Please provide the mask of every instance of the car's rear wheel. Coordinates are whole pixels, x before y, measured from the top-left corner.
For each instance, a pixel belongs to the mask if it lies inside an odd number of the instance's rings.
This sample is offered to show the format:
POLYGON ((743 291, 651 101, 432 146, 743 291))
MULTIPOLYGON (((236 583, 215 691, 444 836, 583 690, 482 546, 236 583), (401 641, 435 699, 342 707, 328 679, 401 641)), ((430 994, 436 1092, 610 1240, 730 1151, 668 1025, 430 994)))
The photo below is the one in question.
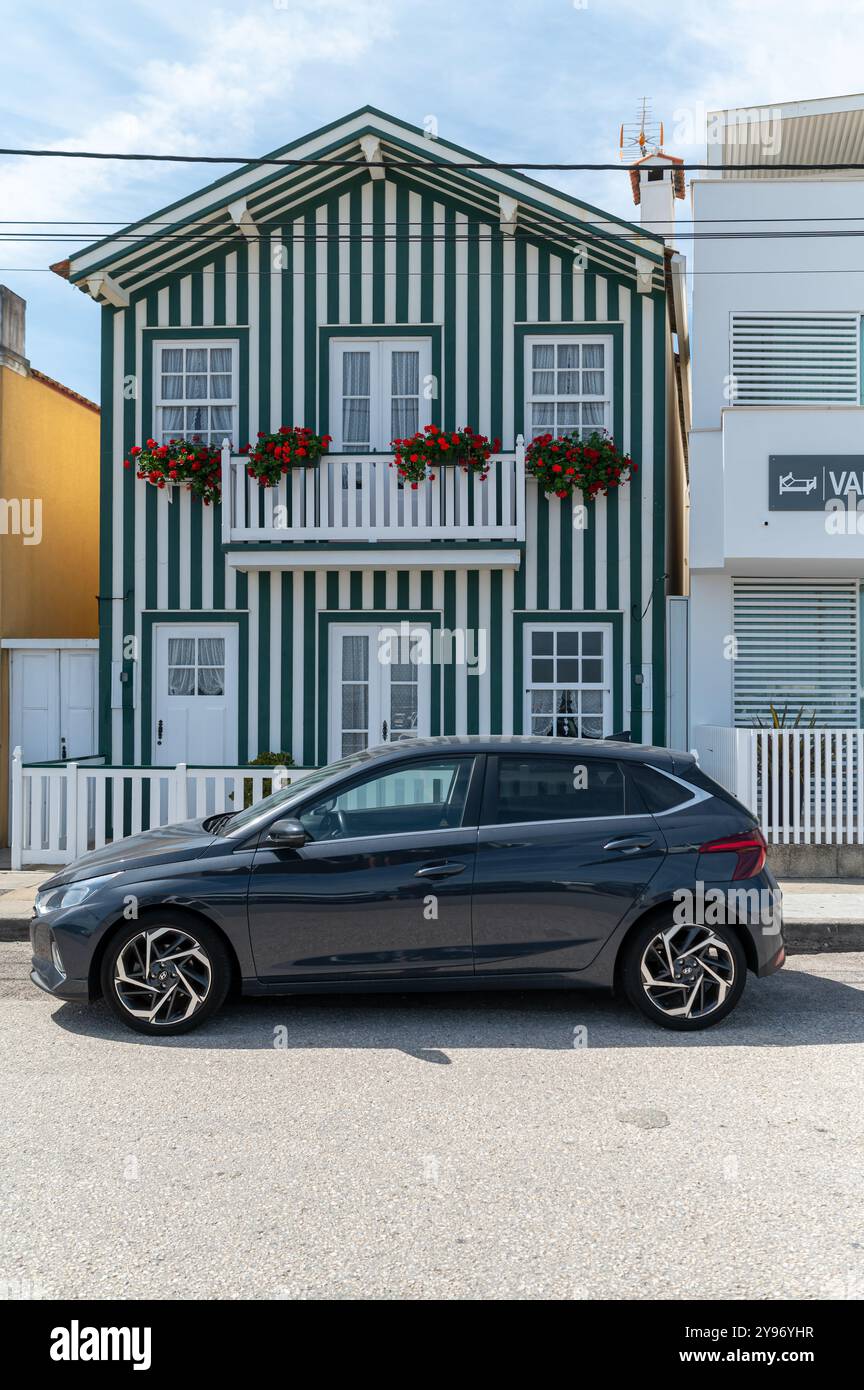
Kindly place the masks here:
POLYGON ((668 920, 655 920, 635 931, 627 943, 622 963, 622 982, 629 1000, 643 1015, 665 1028, 683 1031, 694 1031, 711 1027, 729 1015, 740 999, 746 980, 746 960, 741 941, 733 927, 680 925, 668 920))
POLYGON ((220 935, 210 926, 168 909, 119 931, 109 944, 102 963, 101 979, 103 996, 126 1027, 153 1036, 168 1036, 184 1033, 203 1024, 223 1004, 231 982, 230 955, 220 935))

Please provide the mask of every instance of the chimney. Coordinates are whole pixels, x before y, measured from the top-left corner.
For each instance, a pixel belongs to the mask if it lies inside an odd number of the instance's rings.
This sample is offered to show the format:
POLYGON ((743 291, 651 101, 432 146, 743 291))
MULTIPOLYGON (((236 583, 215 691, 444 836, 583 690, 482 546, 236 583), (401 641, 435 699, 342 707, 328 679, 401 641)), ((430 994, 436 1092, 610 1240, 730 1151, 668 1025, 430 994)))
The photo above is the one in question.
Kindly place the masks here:
POLYGON ((29 375, 29 364, 25 355, 25 323, 26 301, 5 286, 0 285, 0 366, 6 366, 23 375, 29 375))
POLYGON ((640 222, 645 229, 665 237, 669 245, 674 238, 675 226, 674 201, 685 197, 685 179, 681 159, 664 153, 660 150, 644 156, 631 166, 630 175, 634 203, 640 207, 640 222))

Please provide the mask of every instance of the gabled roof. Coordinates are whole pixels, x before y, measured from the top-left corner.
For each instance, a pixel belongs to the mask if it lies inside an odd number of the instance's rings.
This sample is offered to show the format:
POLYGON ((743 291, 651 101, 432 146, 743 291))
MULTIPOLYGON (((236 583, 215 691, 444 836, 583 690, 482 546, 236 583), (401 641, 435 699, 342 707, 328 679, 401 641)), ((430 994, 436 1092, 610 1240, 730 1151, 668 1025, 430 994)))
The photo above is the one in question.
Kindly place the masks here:
POLYGON ((656 266, 658 288, 662 288, 663 238, 527 176, 505 170, 459 168, 483 157, 441 138, 430 139, 422 129, 367 106, 271 152, 262 158, 349 160, 343 166, 249 163, 188 196, 56 263, 52 269, 85 290, 93 277, 101 277, 101 283, 90 291, 118 302, 190 260, 234 242, 242 232, 237 219, 250 214, 257 229, 281 226, 312 200, 346 188, 359 177, 368 178, 369 165, 359 142, 366 135, 378 140, 381 159, 393 166, 393 174, 422 190, 457 199, 483 219, 499 222, 502 198, 518 202, 517 225, 519 234, 556 243, 571 251, 586 240, 599 267, 634 277, 637 257, 656 266), (423 159, 425 167, 399 168, 399 161, 423 159))

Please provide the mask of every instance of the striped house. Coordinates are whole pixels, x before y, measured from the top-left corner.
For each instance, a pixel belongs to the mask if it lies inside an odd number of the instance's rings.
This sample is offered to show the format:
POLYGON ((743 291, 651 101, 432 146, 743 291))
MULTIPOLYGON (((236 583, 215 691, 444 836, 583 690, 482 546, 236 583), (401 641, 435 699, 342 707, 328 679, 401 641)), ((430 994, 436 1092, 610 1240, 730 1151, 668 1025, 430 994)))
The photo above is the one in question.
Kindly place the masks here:
POLYGON ((659 236, 516 172, 470 166, 480 157, 372 108, 361 109, 257 161, 54 266, 102 308, 101 552, 99 750, 117 766, 243 765, 265 751, 284 752, 305 767, 405 733, 555 732, 598 736, 628 730, 635 741, 667 741, 666 594, 682 591, 684 486, 678 356, 685 325, 674 316, 669 254, 659 236), (547 496, 525 472, 523 441, 543 432, 605 429, 640 465, 631 483, 586 505, 547 496), (389 442, 427 424, 454 429, 466 424, 502 443, 485 484, 446 466, 415 491, 399 486, 389 442), (123 465, 133 444, 194 434, 224 448, 222 504, 208 507, 180 488, 157 490, 123 465), (328 457, 265 493, 247 477, 242 445, 287 423, 332 435, 328 457), (380 661, 383 630, 409 636, 390 661, 380 661))

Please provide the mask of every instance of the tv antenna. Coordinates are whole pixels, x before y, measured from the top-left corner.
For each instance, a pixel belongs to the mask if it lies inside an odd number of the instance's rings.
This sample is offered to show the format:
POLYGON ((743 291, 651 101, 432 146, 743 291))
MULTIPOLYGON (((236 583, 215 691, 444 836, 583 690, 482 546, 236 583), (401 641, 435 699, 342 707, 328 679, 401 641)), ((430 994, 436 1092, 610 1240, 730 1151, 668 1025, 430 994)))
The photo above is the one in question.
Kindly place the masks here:
POLYGON ((619 157, 623 159, 626 153, 634 153, 637 159, 661 152, 664 139, 664 130, 663 123, 654 119, 650 101, 647 97, 642 97, 637 121, 632 123, 621 123, 619 135, 619 157))

